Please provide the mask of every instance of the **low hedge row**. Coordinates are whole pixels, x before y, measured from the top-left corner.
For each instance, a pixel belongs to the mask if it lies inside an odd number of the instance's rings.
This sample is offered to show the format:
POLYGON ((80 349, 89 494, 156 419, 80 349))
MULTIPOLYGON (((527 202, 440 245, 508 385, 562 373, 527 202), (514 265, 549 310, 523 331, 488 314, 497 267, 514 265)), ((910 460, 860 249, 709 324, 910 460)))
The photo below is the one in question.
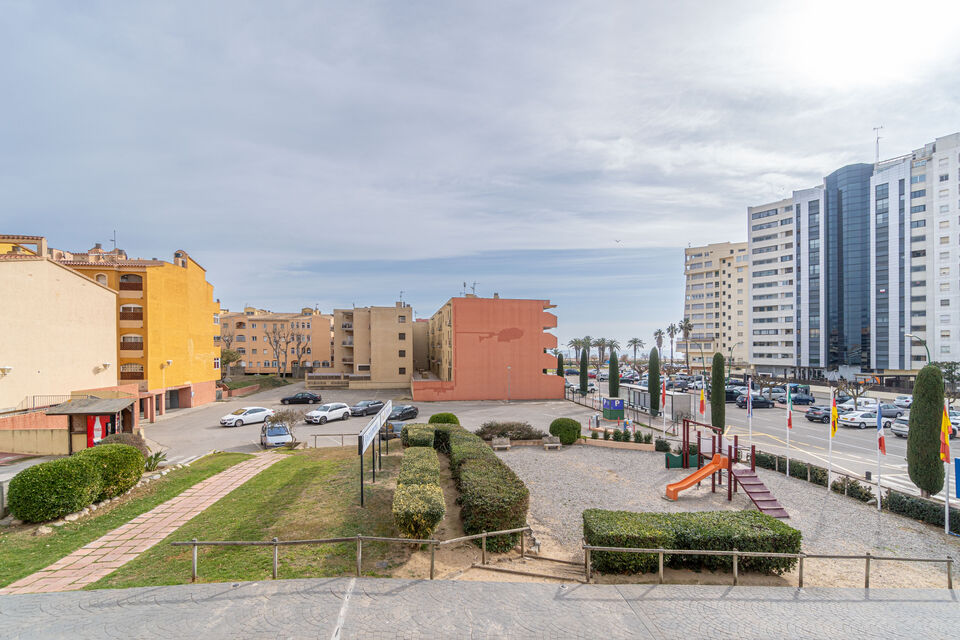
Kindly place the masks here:
MULTIPOLYGON (((808 472, 809 474, 809 482, 825 487, 827 486, 827 469, 798 460, 792 459, 790 462, 790 476, 802 480, 808 480, 808 472)), ((786 474, 786 469, 787 465, 785 456, 780 456, 757 451, 756 454, 756 466, 786 474)))
MULTIPOLYGON (((588 544, 598 546, 642 548, 755 551, 785 553, 799 553, 801 549, 801 532, 770 516, 756 511, 722 511, 678 513, 610 511, 599 509, 590 509, 583 512, 584 538, 588 544)), ((657 554, 592 552, 592 564, 598 571, 608 573, 645 573, 659 570, 657 554)), ((732 570, 732 556, 664 555, 665 566, 691 569, 732 570)), ((792 569, 798 560, 787 558, 740 557, 739 570, 779 575, 792 569)))
MULTIPOLYGON (((893 490, 889 490, 883 500, 882 507, 892 512, 943 528, 944 523, 944 506, 933 501, 915 496, 907 495, 893 490)), ((960 534, 960 510, 950 507, 950 531, 956 534, 960 534)))
POLYGON ((432 446, 427 447, 410 446, 404 452, 393 500, 392 511, 396 526, 403 535, 415 539, 428 539, 445 515, 445 503, 440 482, 440 474, 438 457, 432 446))
POLYGON ((138 482, 143 472, 144 458, 136 448, 122 444, 106 444, 97 446, 70 456, 32 466, 18 473, 9 483, 8 507, 15 517, 27 522, 41 522, 55 519, 80 510, 96 501, 120 495, 138 482))

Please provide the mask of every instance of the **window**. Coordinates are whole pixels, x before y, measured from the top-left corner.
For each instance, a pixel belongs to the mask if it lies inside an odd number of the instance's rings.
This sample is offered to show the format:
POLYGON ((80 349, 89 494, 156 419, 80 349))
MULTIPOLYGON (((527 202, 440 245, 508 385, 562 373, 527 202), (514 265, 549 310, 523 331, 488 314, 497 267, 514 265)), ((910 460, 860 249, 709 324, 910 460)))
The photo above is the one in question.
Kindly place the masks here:
POLYGON ((940 323, 943 324, 949 324, 950 322, 950 315, 948 314, 944 314, 940 315, 940 323))
POLYGON ((255 323, 251 323, 251 328, 256 328, 257 326, 257 324, 255 323))
POLYGON ((917 257, 921 257, 926 256, 926 251, 924 250, 916 250, 911 252, 911 256, 916 258, 917 257))
POLYGON ((915 265, 911 266, 911 273, 917 272, 921 272, 926 271, 926 265, 915 265))
POLYGON ((924 189, 919 189, 921 190, 912 191, 911 194, 911 198, 918 198, 925 197, 926 195, 926 190, 924 189))
POLYGON ((941 299, 940 302, 940 306, 942 307, 946 307, 950 306, 950 300, 948 299, 941 299))
POLYGON ((398 335, 398 339, 401 340, 405 340, 406 338, 406 334, 404 333, 399 333, 398 335))
POLYGON ((921 205, 911 206, 910 212, 912 213, 916 213, 925 212, 926 208, 925 204, 921 205))
POLYGON ((768 210, 751 214, 751 219, 755 220, 776 215, 777 215, 778 211, 777 209, 768 210))
POLYGON ((949 242, 949 237, 947 236, 941 236, 938 242, 942 245, 948 244, 949 242))
POLYGON ((406 316, 404 315, 399 315, 398 318, 398 322, 401 323, 405 323, 406 321, 406 316))
POLYGON ((213 322, 215 325, 219 325, 220 323, 220 318, 219 314, 214 314, 213 317, 213 322))
POLYGON ((910 228, 918 228, 925 227, 926 225, 926 221, 922 219, 920 220, 911 221, 910 226, 910 228))
POLYGON ((949 174, 940 174, 939 177, 939 182, 944 182, 949 180, 949 174))
POLYGON ((251 351, 252 355, 256 355, 257 353, 257 349, 252 349, 251 351))
POLYGON ((220 369, 220 359, 219 357, 215 357, 214 360, 214 369, 220 369))
POLYGON ((406 357, 406 351, 404 350, 399 350, 398 353, 398 357, 402 357, 400 358, 406 357))
POLYGON ((753 225, 751 228, 752 231, 757 231, 765 229, 777 227, 778 223, 776 221, 761 224, 753 225))
POLYGON ((950 346, 948 345, 941 345, 940 350, 941 353, 946 354, 950 353, 950 346))
POLYGON ((911 179, 911 184, 914 184, 923 183, 926 181, 926 177, 925 173, 920 175, 912 176, 911 179))
POLYGON ((104 274, 97 274, 95 277, 96 282, 104 286, 107 286, 107 276, 104 274))
POLYGON ((406 373, 406 368, 404 367, 400 367, 398 370, 398 374, 401 375, 407 374, 406 373))
POLYGON ((752 252, 754 254, 758 254, 770 252, 777 250, 777 246, 773 244, 773 246, 757 248, 753 249, 752 252))
POLYGON ((911 242, 924 242, 927 236, 923 235, 917 235, 911 237, 911 242))

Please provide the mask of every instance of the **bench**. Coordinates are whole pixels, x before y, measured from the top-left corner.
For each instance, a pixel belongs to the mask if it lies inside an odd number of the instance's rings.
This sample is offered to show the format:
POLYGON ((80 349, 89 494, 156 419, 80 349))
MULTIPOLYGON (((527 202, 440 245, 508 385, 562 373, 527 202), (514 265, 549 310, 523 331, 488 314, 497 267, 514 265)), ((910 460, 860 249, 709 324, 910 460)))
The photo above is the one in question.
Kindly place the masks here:
POLYGON ((561 446, 559 437, 555 436, 547 436, 542 439, 545 450, 556 449, 560 450, 561 446))
POLYGON ((511 446, 509 438, 503 437, 493 437, 491 446, 495 450, 510 450, 511 446))

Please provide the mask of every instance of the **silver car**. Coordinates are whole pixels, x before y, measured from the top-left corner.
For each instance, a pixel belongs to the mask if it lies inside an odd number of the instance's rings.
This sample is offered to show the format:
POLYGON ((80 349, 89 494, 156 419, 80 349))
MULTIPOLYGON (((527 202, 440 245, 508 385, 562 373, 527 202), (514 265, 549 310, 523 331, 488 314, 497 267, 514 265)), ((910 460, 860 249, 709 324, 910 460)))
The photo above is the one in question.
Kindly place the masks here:
POLYGON ((903 416, 895 418, 891 426, 891 432, 896 436, 902 438, 907 438, 909 433, 909 416, 903 416))
POLYGON ((285 423, 279 422, 265 422, 261 429, 260 445, 265 448, 282 446, 289 443, 293 442, 293 437, 291 431, 285 423))

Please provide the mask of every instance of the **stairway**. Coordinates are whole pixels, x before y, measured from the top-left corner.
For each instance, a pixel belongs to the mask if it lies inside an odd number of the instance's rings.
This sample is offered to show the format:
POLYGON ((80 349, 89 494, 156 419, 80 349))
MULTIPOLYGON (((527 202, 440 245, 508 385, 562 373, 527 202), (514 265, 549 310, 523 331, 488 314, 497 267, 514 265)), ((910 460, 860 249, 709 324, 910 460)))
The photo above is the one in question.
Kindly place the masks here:
POLYGON ((732 475, 757 507, 759 511, 779 519, 789 518, 789 515, 755 473, 750 468, 733 466, 732 475))

